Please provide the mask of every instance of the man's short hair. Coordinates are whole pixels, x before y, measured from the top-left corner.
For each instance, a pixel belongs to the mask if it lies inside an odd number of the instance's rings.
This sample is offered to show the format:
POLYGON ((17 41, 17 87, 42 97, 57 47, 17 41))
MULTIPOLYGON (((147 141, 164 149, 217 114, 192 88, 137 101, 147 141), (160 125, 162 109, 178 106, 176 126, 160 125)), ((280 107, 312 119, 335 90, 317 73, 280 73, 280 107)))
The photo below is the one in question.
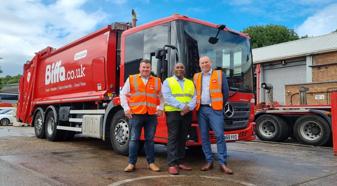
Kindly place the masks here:
POLYGON ((139 62, 142 63, 150 64, 151 66, 151 61, 147 59, 143 59, 139 62))

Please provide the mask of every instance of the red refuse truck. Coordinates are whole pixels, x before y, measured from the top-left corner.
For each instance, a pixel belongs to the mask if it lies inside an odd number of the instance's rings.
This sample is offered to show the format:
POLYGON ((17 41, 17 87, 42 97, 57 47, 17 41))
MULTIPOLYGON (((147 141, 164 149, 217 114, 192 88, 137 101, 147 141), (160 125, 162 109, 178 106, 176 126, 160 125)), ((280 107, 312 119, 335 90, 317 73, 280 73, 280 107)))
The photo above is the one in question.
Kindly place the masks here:
MULTIPOLYGON (((250 40, 247 35, 231 30, 222 25, 217 25, 177 14, 172 16, 154 21, 140 26, 133 26, 127 23, 115 23, 79 39, 58 49, 48 47, 36 53, 33 59, 24 64, 24 73, 20 80, 17 119, 34 127, 36 136, 40 138, 46 138, 51 141, 70 139, 77 133, 109 142, 114 150, 122 154, 127 154, 129 137, 129 123, 120 104, 119 93, 127 77, 138 72, 139 63, 142 58, 150 59, 152 63, 152 75, 160 77, 163 81, 166 77, 173 75, 172 68, 178 61, 183 63, 186 67, 186 77, 192 78, 193 74, 200 71, 198 64, 199 57, 206 55, 213 59, 214 68, 221 69, 226 73, 230 87, 230 98, 224 109, 225 119, 225 135, 227 141, 248 140, 254 139, 253 131, 254 119, 254 105, 252 59, 250 40)), ((200 134, 195 112, 192 127, 188 137, 187 146, 200 146, 201 142, 200 134)), ((165 116, 158 118, 159 122, 154 142, 165 144, 168 139, 165 116)), ((211 131, 211 142, 215 143, 215 137, 211 131)))

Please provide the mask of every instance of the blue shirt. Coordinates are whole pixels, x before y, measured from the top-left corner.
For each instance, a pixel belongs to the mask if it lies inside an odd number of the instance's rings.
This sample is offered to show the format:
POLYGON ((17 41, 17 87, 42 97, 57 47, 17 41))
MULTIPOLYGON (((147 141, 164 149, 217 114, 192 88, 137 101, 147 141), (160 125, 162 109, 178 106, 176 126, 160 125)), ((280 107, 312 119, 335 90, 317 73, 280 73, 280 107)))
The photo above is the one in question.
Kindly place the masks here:
MULTIPOLYGON (((211 104, 210 89, 209 91, 210 82, 210 78, 213 70, 211 69, 210 71, 206 73, 202 72, 202 82, 201 99, 201 104, 211 104)), ((222 72, 222 89, 223 97, 223 101, 225 104, 229 96, 229 88, 227 80, 225 73, 222 72)))
MULTIPOLYGON (((168 83, 167 78, 163 83, 162 89, 162 93, 164 98, 165 104, 167 104, 180 109, 183 109, 185 105, 185 103, 183 103, 179 102, 176 98, 172 96, 172 93, 168 83)), ((194 90, 194 95, 189 103, 187 103, 187 105, 191 111, 195 108, 196 104, 196 94, 194 90)), ((173 76, 178 82, 182 90, 183 90, 184 86, 185 77, 184 79, 180 79, 175 76, 173 76)))

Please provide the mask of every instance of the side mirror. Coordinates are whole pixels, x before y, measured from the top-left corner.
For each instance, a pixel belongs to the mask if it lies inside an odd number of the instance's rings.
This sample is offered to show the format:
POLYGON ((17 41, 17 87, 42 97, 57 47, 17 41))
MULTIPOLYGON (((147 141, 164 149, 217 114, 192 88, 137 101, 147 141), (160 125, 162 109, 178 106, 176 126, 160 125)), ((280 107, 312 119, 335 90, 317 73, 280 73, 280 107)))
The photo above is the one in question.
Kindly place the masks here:
POLYGON ((218 37, 220 31, 226 28, 226 26, 224 25, 218 25, 218 28, 216 29, 218 29, 215 37, 210 37, 208 41, 208 42, 212 44, 216 44, 218 41, 219 40, 218 37))
POLYGON ((208 41, 208 42, 212 44, 216 44, 217 43, 219 39, 215 37, 210 37, 208 41))
POLYGON ((165 49, 158 49, 155 53, 155 57, 158 59, 165 59, 166 58, 167 50, 165 49))

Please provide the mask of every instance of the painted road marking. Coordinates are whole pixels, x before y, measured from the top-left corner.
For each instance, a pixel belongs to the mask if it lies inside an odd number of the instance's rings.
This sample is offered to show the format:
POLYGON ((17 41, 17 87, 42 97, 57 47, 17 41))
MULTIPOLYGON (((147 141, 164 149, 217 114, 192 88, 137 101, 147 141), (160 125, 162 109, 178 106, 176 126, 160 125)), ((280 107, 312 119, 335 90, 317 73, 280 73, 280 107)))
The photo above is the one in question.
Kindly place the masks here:
POLYGON ((204 176, 196 176, 178 175, 160 175, 156 176, 147 176, 134 178, 122 180, 117 182, 115 182, 109 185, 110 186, 119 186, 124 184, 133 182, 141 180, 151 179, 166 178, 171 178, 188 177, 194 178, 196 177, 210 179, 218 180, 229 181, 240 184, 247 186, 255 186, 255 184, 250 183, 242 181, 235 180, 227 177, 226 178, 222 177, 204 176))

